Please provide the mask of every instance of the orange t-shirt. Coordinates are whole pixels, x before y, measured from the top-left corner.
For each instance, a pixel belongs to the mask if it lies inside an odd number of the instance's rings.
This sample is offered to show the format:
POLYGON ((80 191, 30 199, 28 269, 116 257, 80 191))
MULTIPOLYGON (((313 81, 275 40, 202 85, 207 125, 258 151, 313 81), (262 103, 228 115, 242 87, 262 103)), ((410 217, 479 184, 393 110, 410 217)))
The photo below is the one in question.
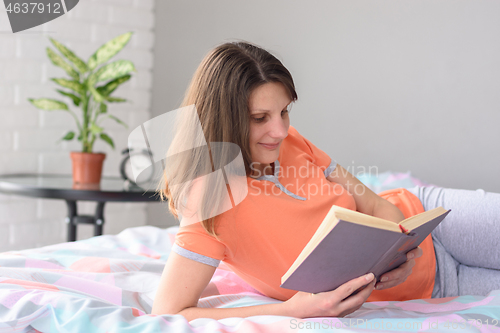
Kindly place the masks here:
MULTIPOLYGON (((248 194, 244 200, 233 208, 217 216, 216 221, 218 240, 206 232, 200 223, 196 223, 181 227, 176 235, 174 247, 181 247, 183 252, 175 251, 180 254, 195 260, 206 263, 205 258, 212 263, 222 260, 239 276, 257 290, 268 296, 284 301, 293 296, 297 291, 280 287, 281 279, 313 235, 333 204, 356 211, 356 204, 352 195, 339 184, 328 181, 325 173, 331 173, 337 164, 329 156, 298 133, 296 129, 290 126, 287 137, 282 142, 278 159, 275 163, 274 176, 265 176, 258 179, 247 178, 248 194)), ((417 259, 412 275, 401 285, 387 290, 373 291, 368 301, 383 300, 402 300, 418 298, 430 298, 434 284, 435 270, 435 258, 430 235, 421 245, 424 251, 423 257, 417 259)), ((390 191, 384 195, 402 210, 406 217, 424 210, 415 195, 403 189, 403 196, 390 191)))

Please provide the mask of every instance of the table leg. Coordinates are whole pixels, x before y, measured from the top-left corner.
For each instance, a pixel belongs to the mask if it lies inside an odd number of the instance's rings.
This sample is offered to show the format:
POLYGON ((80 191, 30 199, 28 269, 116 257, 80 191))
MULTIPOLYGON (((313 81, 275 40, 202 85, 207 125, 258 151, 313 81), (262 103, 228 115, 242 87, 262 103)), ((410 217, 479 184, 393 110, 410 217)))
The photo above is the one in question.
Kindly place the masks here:
POLYGON ((66 200, 68 213, 66 218, 65 221, 67 224, 67 240, 68 242, 75 241, 76 239, 76 224, 74 220, 77 215, 77 208, 76 201, 70 200, 66 200))
POLYGON ((97 202, 97 204, 94 216, 86 215, 78 215, 77 210, 77 202, 73 200, 66 200, 68 213, 65 222, 68 224, 67 239, 68 242, 76 241, 77 235, 77 225, 82 223, 87 224, 94 224, 94 236, 98 236, 102 235, 104 222, 104 208, 105 202, 97 202))
POLYGON ((103 211, 104 213, 104 206, 105 202, 97 202, 97 204, 95 214, 94 236, 98 236, 102 235, 103 230, 104 218, 103 211))

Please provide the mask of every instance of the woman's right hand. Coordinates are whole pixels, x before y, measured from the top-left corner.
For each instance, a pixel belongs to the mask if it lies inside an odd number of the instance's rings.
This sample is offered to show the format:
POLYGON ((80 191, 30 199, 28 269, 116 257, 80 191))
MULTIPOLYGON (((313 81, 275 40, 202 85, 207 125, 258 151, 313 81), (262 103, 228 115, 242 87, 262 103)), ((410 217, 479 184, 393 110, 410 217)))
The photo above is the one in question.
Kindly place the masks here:
POLYGON ((372 273, 356 278, 345 283, 332 291, 313 294, 305 292, 298 292, 288 300, 283 303, 287 315, 299 318, 322 317, 342 317, 359 309, 369 296, 374 289, 375 281, 373 274, 372 273), (350 294, 364 286, 355 296, 350 294))

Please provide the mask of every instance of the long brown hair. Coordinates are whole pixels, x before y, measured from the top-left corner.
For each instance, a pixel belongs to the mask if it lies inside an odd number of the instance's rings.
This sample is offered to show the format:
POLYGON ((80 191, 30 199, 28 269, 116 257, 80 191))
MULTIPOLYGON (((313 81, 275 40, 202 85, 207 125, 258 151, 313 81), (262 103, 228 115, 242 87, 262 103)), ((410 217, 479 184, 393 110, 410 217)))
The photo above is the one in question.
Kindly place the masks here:
MULTIPOLYGON (((298 100, 291 74, 277 58, 264 49, 247 42, 238 41, 225 43, 216 47, 207 54, 197 69, 187 90, 181 107, 195 105, 197 117, 186 115, 176 121, 176 133, 170 148, 180 152, 179 146, 199 147, 200 139, 194 129, 198 117, 200 124, 209 151, 200 148, 192 150, 189 154, 179 153, 167 159, 166 167, 159 191, 162 200, 168 199, 170 212, 179 219, 178 209, 184 206, 192 182, 195 178, 217 170, 217 166, 212 162, 207 165, 207 152, 210 156, 210 143, 219 142, 234 143, 241 149, 246 175, 250 174, 251 157, 249 143, 250 116, 248 103, 251 92, 256 88, 266 83, 277 82, 284 86, 292 101, 298 100)), ((210 191, 205 193, 198 208, 204 230, 217 238, 214 222, 213 208, 221 206, 219 194, 228 190, 218 184, 224 184, 224 179, 219 179, 216 184, 211 184, 210 191)))

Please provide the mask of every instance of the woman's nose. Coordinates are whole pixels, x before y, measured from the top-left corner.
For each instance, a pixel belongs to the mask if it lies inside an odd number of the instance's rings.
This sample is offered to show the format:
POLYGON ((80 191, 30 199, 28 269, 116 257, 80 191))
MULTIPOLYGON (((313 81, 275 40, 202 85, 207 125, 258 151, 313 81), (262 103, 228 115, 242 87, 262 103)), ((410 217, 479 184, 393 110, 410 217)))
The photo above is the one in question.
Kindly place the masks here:
POLYGON ((288 127, 286 123, 286 119, 279 118, 271 122, 271 127, 269 133, 271 137, 279 139, 283 139, 287 136, 288 132, 288 127))

